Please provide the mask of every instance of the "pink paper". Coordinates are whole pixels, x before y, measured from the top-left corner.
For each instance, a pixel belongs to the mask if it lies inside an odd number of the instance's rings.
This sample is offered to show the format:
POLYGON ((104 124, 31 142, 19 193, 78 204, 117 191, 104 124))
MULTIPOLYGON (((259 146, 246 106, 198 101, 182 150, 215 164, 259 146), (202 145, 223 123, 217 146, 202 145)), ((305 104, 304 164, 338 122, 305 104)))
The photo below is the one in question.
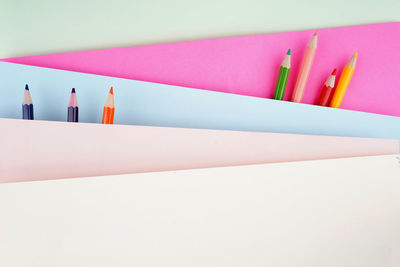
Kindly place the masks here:
POLYGON ((186 169, 291 161, 359 156, 393 154, 398 153, 399 143, 395 140, 322 136, 212 130, 138 126, 112 125, 5 119, 0 119, 1 126, 0 139, 6 141, 2 143, 0 158, 0 182, 9 182, 93 176, 186 169))
MULTIPOLYGON (((294 32, 236 37, 132 47, 119 48, 49 55, 5 59, 3 61, 68 70, 175 85, 253 96, 272 98, 279 67, 288 48, 292 48, 292 64, 285 99, 290 99, 301 60, 314 30, 294 32)), ((319 34, 318 46, 314 62, 302 102, 312 104, 316 102, 323 84, 334 68, 338 68, 339 74, 354 52, 359 52, 356 70, 342 104, 342 108, 382 114, 400 116, 400 80, 398 75, 400 68, 400 23, 385 23, 359 26, 324 29, 318 30, 319 34)))

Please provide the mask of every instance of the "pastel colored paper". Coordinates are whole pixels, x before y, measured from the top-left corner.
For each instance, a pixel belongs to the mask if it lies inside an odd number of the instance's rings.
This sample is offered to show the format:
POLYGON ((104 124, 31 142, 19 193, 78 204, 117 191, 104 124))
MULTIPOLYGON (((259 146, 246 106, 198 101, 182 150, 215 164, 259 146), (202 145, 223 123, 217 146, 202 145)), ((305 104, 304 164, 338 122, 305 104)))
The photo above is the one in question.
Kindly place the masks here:
MULTIPOLYGON (((292 64, 284 100, 290 99, 303 55, 314 30, 293 32, 235 37, 195 41, 120 48, 5 59, 5 61, 24 64, 96 74, 210 90, 272 99, 280 64, 289 47, 292 51, 292 64)), ((315 104, 325 81, 334 68, 338 68, 338 80, 342 70, 354 52, 358 51, 358 60, 355 72, 340 108, 389 115, 400 116, 400 80, 397 75, 400 65, 400 22, 324 29, 318 30, 318 47, 303 99, 304 103, 315 104)))
POLYGON ((0 119, 0 140, 4 141, 1 146, 0 161, 0 182, 10 182, 105 175, 213 167, 278 162, 373 155, 396 154, 400 151, 398 141, 381 139, 337 137, 249 132, 212 130, 120 125, 112 127, 108 125, 97 124, 35 121, 0 119))
POLYGON ((162 266, 225 267, 238 266, 313 267, 330 266, 353 267, 399 266, 400 262, 400 178, 399 155, 311 161, 140 174, 18 183, 0 184, 0 266, 24 267, 29 266, 55 266, 59 267, 82 266, 108 267, 113 266, 162 266))
POLYGON ((59 70, 10 63, 0 62, 0 72, 2 76, 2 85, 0 89, 0 118, 21 118, 21 103, 25 84, 28 83, 35 108, 35 119, 44 120, 67 121, 67 106, 72 86, 76 89, 79 106, 80 122, 101 122, 103 108, 110 86, 114 86, 115 110, 114 123, 140 125, 249 131, 328 135, 395 139, 400 140, 400 118, 396 117, 309 105, 202 90, 198 90, 161 84, 59 70))

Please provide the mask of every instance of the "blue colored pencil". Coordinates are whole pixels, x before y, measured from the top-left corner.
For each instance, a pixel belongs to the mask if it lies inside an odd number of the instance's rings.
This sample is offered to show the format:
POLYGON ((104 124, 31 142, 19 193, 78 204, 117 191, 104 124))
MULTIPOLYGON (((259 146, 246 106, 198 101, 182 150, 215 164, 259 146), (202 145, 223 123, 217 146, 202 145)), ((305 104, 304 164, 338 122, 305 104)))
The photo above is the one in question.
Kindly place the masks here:
POLYGON ((26 84, 24 92, 24 95, 22 105, 22 118, 26 120, 33 120, 34 118, 33 105, 29 89, 28 85, 26 84))
POLYGON ((76 95, 75 88, 72 88, 68 106, 68 110, 67 121, 70 122, 78 122, 78 104, 76 95))

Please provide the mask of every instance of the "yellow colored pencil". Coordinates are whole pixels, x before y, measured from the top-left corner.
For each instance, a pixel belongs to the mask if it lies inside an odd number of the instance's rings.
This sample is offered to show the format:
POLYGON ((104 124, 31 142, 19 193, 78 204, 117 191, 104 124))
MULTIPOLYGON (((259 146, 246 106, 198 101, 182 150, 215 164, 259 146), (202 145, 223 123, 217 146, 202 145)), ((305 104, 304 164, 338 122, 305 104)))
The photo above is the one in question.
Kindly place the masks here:
POLYGON ((356 51, 343 70, 338 83, 330 104, 330 107, 339 108, 341 104, 354 72, 356 64, 357 57, 357 53, 356 51))

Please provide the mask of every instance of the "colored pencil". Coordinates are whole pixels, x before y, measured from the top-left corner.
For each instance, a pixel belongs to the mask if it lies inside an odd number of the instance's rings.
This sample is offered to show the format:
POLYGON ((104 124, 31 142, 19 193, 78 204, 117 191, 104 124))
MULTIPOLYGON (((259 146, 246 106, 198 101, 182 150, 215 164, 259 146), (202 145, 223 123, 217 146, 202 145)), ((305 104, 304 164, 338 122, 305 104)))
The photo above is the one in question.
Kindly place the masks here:
POLYGON ((33 105, 29 89, 28 85, 26 84, 24 92, 23 100, 22 105, 22 118, 26 120, 33 120, 34 118, 33 105))
POLYGON ((329 76, 322 89, 321 92, 317 105, 324 106, 328 106, 330 102, 333 95, 335 83, 336 73, 336 69, 334 69, 330 76, 329 76))
POLYGON ((274 99, 279 100, 283 100, 287 83, 288 78, 290 69, 290 58, 291 50, 289 49, 280 67, 280 69, 274 92, 274 99))
POLYGON ((356 64, 357 58, 358 53, 356 51, 354 54, 343 70, 338 83, 335 91, 333 95, 332 99, 330 103, 330 107, 339 108, 341 104, 354 72, 356 64))
POLYGON ((103 110, 103 116, 102 123, 105 124, 113 124, 114 114, 115 109, 114 104, 113 88, 112 86, 110 90, 103 110))
POLYGON ((306 86, 314 58, 317 47, 317 42, 318 36, 317 32, 315 32, 308 44, 301 65, 299 72, 293 92, 291 101, 296 102, 301 102, 306 86))
POLYGON ((72 89, 68 105, 67 121, 70 122, 78 122, 78 105, 76 93, 75 88, 72 88, 72 89))

